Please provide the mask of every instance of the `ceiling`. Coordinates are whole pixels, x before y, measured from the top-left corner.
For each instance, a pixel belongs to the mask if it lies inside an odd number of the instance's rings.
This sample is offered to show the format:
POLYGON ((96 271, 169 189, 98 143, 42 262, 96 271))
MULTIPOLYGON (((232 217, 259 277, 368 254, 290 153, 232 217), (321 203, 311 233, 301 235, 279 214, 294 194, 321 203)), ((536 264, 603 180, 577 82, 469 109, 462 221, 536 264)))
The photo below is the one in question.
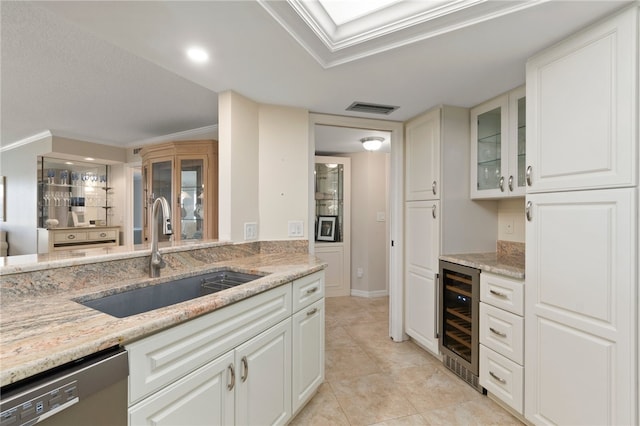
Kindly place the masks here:
MULTIPOLYGON (((316 0, 260 1, 87 1, 1 2, 1 97, 0 146, 5 147, 47 130, 56 135, 131 148, 170 137, 215 131, 217 123, 217 93, 231 89, 260 103, 301 107, 313 112, 400 121, 406 120, 440 103, 469 107, 524 83, 525 60, 531 55, 630 1, 521 1, 437 0, 417 2, 387 1, 371 13, 334 24, 316 0), (344 111, 355 101, 400 106, 390 115, 381 115, 344 111), (193 43, 209 50, 209 62, 195 65, 187 60, 183 51, 193 43)), ((316 136, 318 151, 341 152, 342 145, 327 145, 339 138, 328 130, 329 140, 316 136)))

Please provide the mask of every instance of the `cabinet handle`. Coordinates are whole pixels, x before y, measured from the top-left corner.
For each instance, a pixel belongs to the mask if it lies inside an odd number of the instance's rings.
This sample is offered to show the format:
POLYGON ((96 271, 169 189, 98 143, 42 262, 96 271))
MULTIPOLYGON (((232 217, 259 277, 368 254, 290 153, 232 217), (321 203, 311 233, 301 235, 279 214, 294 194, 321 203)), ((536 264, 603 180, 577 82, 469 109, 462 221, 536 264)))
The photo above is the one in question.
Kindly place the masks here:
POLYGON ((504 178, 505 177, 501 176, 499 182, 499 188, 501 192, 504 192, 504 178))
POLYGON ((436 218, 436 207, 435 203, 432 207, 432 215, 435 220, 436 218))
POLYGON ((507 295, 503 293, 496 291, 492 289, 490 289, 489 292, 494 295, 498 297, 505 298, 507 298, 507 295))
POLYGON ((532 205, 531 201, 528 201, 526 204, 525 213, 527 221, 531 222, 532 220, 532 215, 531 208, 532 210, 532 205))
POLYGON ((490 371, 489 373, 491 377, 498 381, 499 382, 503 384, 506 384, 506 380, 503 379, 498 376, 492 372, 490 371))
POLYGON ((528 166, 526 170, 526 180, 527 186, 531 186, 532 184, 532 166, 528 166))
POLYGON ((514 189, 513 182, 514 180, 512 174, 508 179, 508 183, 509 191, 511 191, 511 193, 514 189))
POLYGON ((436 191, 437 183, 435 180, 432 183, 432 191, 433 195, 436 195, 436 191))
POLYGON ((72 240, 76 238, 77 237, 73 234, 69 234, 68 236, 67 234, 67 239, 68 239, 72 240))
POLYGON ((494 329, 495 328, 490 327, 490 331, 495 334, 501 337, 506 337, 507 335, 507 334, 494 329))
POLYGON ((314 308, 312 309, 305 314, 308 316, 310 316, 315 314, 318 310, 318 308, 314 308))
POLYGON ((248 374, 248 362, 246 356, 243 356, 241 360, 242 365, 243 369, 243 372, 241 376, 241 381, 244 382, 247 380, 248 374))
POLYGON ((230 382, 227 386, 227 387, 229 391, 233 390, 233 389, 235 385, 235 374, 234 365, 232 364, 231 363, 228 367, 228 369, 230 373, 230 382))
POLYGON ((314 287, 312 288, 307 290, 306 293, 307 295, 315 293, 317 290, 318 292, 318 287, 314 287))

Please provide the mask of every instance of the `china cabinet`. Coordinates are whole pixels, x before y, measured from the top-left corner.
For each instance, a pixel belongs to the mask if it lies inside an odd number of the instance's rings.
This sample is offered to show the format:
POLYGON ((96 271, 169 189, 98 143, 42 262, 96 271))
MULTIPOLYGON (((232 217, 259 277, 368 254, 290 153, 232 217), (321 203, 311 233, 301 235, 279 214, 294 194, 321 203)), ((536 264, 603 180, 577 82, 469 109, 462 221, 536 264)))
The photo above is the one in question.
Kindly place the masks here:
POLYGON ((350 202, 351 180, 351 165, 350 158, 321 156, 315 156, 315 212, 316 216, 315 231, 315 255, 329 264, 325 271, 327 296, 348 296, 351 290, 350 243, 351 232, 350 227, 351 209, 350 202))
POLYGON ((112 211, 114 207, 112 203, 113 188, 109 186, 109 166, 90 162, 72 161, 47 157, 38 157, 38 252, 43 253, 87 247, 103 247, 119 245, 120 227, 111 225, 112 211))
POLYGON ((527 192, 525 307, 525 418, 533 424, 638 424, 638 236, 638 35, 639 6, 634 5, 575 34, 529 59, 526 70, 528 110, 528 159, 531 169, 527 192))
POLYGON ((525 87, 522 86, 486 102, 471 109, 470 113, 471 129, 471 198, 475 199, 488 198, 500 198, 512 196, 524 196, 525 192, 526 156, 526 110, 525 87))
POLYGON ((442 106, 428 111, 405 123, 405 192, 404 215, 405 220, 404 241, 405 258, 404 265, 404 298, 405 302, 404 331, 424 348, 438 354, 438 326, 437 315, 439 258, 440 254, 495 250, 497 227, 496 203, 492 201, 469 201, 469 110, 465 108, 442 106))
POLYGON ((188 141, 172 142, 144 147, 140 151, 143 167, 143 239, 148 242, 150 236, 151 212, 152 201, 161 196, 170 201, 172 216, 173 236, 166 236, 159 232, 160 241, 171 239, 178 240, 217 239, 217 174, 217 141, 205 140, 203 141, 188 141))

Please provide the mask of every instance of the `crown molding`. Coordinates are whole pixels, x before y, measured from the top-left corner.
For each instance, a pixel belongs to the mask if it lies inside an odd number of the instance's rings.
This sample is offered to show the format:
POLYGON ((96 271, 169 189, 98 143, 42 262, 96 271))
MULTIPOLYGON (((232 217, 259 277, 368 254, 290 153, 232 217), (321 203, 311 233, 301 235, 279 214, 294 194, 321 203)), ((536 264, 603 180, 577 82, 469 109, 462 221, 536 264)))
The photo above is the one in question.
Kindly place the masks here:
POLYGON ((8 151, 40 140, 49 137, 53 137, 53 134, 48 130, 41 132, 25 138, 5 146, 0 147, 0 152, 8 151))
POLYGON ((298 0, 276 1, 258 0, 259 4, 324 68, 330 68, 450 32, 545 3, 550 0, 523 1, 445 0, 436 2, 416 1, 401 1, 375 11, 369 14, 340 25, 335 24, 317 0, 298 0))
POLYGON ((171 134, 155 137, 127 144, 128 147, 140 147, 146 145, 181 140, 187 140, 205 136, 211 138, 213 134, 217 139, 218 129, 218 124, 188 130, 171 134))

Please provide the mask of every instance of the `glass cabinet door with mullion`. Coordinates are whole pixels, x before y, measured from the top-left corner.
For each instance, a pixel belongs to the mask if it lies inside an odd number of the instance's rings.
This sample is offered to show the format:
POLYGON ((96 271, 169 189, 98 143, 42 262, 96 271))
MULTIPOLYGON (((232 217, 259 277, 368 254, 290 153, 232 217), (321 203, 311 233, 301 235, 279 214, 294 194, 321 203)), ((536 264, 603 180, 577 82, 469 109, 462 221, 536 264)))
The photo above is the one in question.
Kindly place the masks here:
POLYGON ((504 95, 487 102, 471 110, 471 128, 472 148, 471 153, 472 161, 471 186, 472 198, 499 197, 506 194, 505 172, 507 174, 508 158, 507 144, 508 138, 508 96, 504 95))
MULTIPOLYGON (((145 200, 144 204, 146 225, 145 223, 145 240, 150 239, 150 234, 148 230, 152 222, 152 208, 154 200, 160 197, 164 197, 170 204, 173 199, 172 194, 173 172, 173 161, 170 157, 169 159, 158 159, 150 161, 148 165, 144 167, 144 182, 146 182, 145 193, 145 200)), ((158 241, 168 241, 171 237, 163 234, 162 229, 162 222, 158 221, 158 241)))
POLYGON ((522 87, 515 89, 509 93, 509 106, 510 110, 509 115, 510 137, 509 168, 508 188, 511 196, 524 196, 526 192, 526 93, 525 86, 522 87))
MULTIPOLYGON (((178 160, 179 180, 180 193, 176 200, 179 207, 179 222, 175 232, 180 232, 180 240, 195 239, 202 239, 205 234, 206 223, 205 221, 206 205, 205 182, 207 182, 206 176, 205 159, 192 157, 178 160)), ((177 213, 174 217, 178 217, 177 213)))

